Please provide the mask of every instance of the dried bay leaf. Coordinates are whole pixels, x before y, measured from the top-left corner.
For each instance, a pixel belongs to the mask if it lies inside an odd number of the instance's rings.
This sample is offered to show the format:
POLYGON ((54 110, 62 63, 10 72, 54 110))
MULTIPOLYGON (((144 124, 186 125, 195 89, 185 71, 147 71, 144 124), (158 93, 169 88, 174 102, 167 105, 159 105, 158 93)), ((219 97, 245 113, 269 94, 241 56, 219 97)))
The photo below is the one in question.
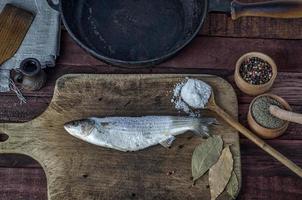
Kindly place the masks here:
POLYGON ((209 181, 211 197, 211 200, 215 200, 225 189, 231 177, 233 170, 233 158, 229 146, 225 148, 224 149, 220 157, 216 164, 211 167, 209 171, 209 181))
POLYGON ((233 198, 225 191, 221 193, 216 199, 217 200, 232 200, 233 198))
POLYGON ((239 192, 239 184, 236 173, 233 171, 230 179, 228 184, 227 185, 225 190, 218 196, 216 200, 220 200, 233 199, 235 200, 239 192))
POLYGON ((226 189, 227 193, 233 198, 231 199, 236 199, 237 196, 239 191, 239 184, 237 176, 234 171, 233 171, 230 179, 226 189))
POLYGON ((219 159, 223 146, 223 142, 221 136, 212 136, 203 143, 197 146, 194 151, 193 153, 192 160, 192 171, 193 181, 195 181, 205 174, 217 161, 219 159))

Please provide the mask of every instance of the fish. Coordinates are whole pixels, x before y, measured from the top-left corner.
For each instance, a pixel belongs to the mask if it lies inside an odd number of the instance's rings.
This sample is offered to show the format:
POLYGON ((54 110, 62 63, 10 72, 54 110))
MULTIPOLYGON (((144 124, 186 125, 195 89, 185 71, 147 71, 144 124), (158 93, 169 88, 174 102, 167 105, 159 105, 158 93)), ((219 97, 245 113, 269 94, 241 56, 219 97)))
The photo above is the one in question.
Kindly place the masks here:
POLYGON ((160 144, 165 147, 170 147, 175 139, 176 136, 184 133, 190 131, 200 136, 207 137, 209 136, 209 130, 208 126, 214 123, 216 119, 206 118, 183 117, 171 116, 144 116, 142 117, 112 117, 98 118, 94 117, 86 119, 73 121, 64 125, 65 130, 71 135, 88 143, 107 148, 109 148, 125 152, 130 152, 142 150, 155 145, 160 144))

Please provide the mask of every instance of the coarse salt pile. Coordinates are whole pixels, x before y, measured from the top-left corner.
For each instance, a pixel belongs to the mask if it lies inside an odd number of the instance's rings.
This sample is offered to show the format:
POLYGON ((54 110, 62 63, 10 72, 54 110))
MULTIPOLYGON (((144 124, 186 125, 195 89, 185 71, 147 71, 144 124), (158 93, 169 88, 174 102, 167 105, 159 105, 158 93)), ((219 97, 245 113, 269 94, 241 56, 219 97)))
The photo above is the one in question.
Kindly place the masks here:
POLYGON ((199 80, 186 78, 183 82, 177 84, 174 89, 173 93, 173 97, 171 101, 175 104, 175 108, 180 111, 183 111, 191 116, 199 116, 199 111, 196 109, 204 109, 207 104, 212 92, 212 88, 206 83, 202 81, 199 80))

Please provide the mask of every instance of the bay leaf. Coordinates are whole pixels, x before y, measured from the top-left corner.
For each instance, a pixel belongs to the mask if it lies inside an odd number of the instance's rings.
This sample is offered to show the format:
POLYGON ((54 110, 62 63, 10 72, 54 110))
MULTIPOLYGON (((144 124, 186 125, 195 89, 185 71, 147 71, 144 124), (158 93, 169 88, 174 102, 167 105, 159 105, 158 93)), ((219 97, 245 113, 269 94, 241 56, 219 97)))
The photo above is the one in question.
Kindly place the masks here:
POLYGON ((228 184, 226 188, 227 193, 233 198, 231 199, 236 199, 237 196, 239 191, 239 184, 237 176, 234 171, 233 171, 230 179, 228 184))
POLYGON ((206 173, 210 168, 212 166, 216 163, 220 156, 223 146, 223 142, 221 136, 213 136, 209 138, 204 142, 196 147, 193 153, 192 160, 192 174, 193 180, 194 182, 206 173))
POLYGON ((233 158, 229 146, 224 148, 220 157, 216 164, 211 167, 209 171, 209 181, 211 197, 211 200, 215 200, 225 189, 231 177, 233 169, 233 158))
POLYGON ((221 193, 216 199, 217 200, 232 200, 233 198, 225 191, 221 193))

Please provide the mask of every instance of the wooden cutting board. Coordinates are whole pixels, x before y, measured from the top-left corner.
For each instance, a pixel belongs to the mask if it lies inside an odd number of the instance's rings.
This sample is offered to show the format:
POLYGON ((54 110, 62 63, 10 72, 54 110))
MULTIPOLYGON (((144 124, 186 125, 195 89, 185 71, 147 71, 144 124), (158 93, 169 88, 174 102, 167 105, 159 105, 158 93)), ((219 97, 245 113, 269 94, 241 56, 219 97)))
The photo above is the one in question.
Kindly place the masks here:
MULTIPOLYGON (((235 93, 230 84, 218 77, 209 75, 67 75, 62 77, 57 81, 52 101, 47 109, 42 115, 30 122, 18 124, 0 124, 0 131, 4 134, 0 135, 0 153, 17 153, 27 155, 35 159, 41 164, 45 171, 48 183, 48 200, 63 200, 132 199, 210 199, 208 180, 208 174, 200 179, 195 186, 192 186, 191 173, 191 158, 194 148, 203 141, 200 137, 194 136, 191 132, 178 136, 170 149, 166 149, 159 145, 137 152, 125 153, 88 144, 69 135, 63 128, 64 123, 75 120, 92 116, 132 116, 155 115, 179 115, 171 102, 171 92, 175 84, 181 81, 186 77, 193 77, 207 82, 213 87, 218 104, 233 116, 237 118, 237 101, 235 93), (4 142, 6 133, 9 138, 4 142)), ((241 170, 239 140, 237 132, 219 120, 220 124, 213 128, 213 133, 222 135, 225 142, 230 145, 235 158, 235 170, 241 184, 241 170)), ((211 112, 203 112, 204 116, 215 116, 211 112)))

